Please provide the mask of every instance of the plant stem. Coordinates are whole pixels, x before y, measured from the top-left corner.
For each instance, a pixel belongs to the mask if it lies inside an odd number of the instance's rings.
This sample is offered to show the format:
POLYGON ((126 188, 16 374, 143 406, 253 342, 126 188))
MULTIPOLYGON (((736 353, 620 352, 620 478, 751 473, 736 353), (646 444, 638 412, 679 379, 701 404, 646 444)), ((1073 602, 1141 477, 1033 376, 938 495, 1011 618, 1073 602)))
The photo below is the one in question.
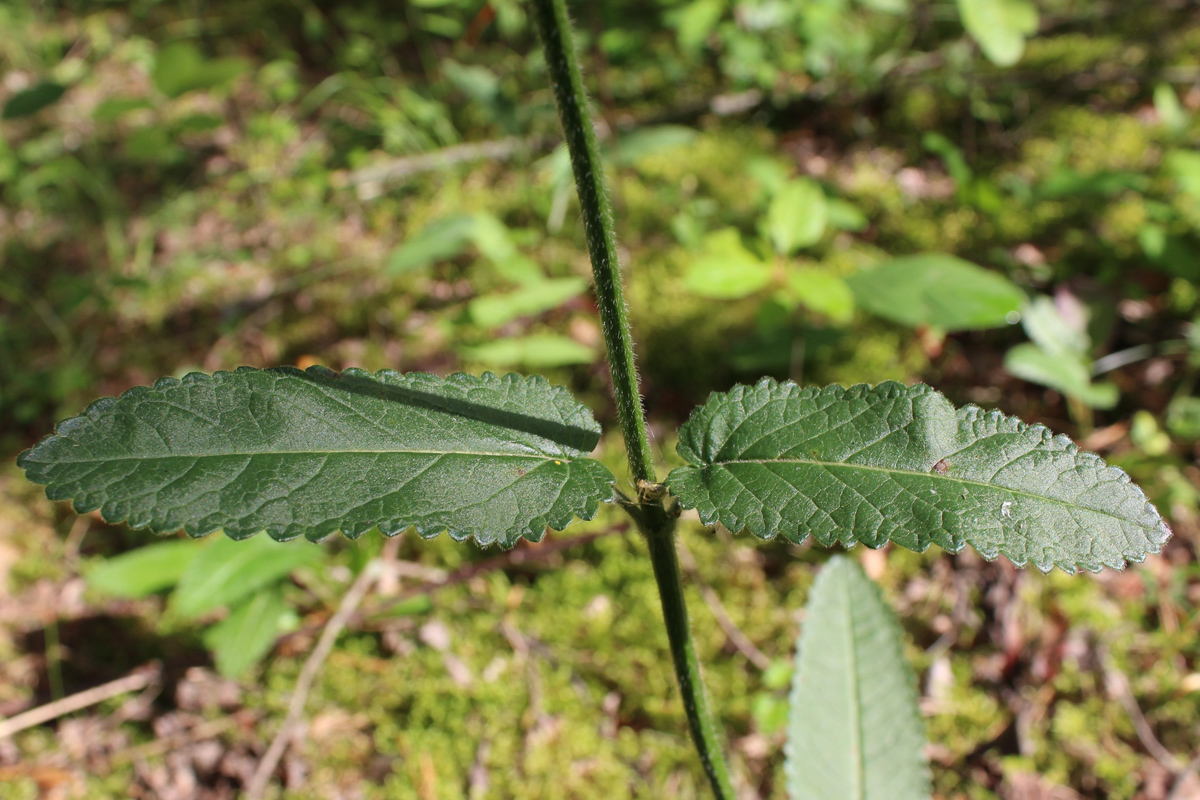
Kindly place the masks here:
POLYGON ((541 37, 574 173, 594 276, 595 288, 614 386, 618 415, 634 480, 653 482, 655 478, 652 454, 648 439, 622 285, 610 203, 594 128, 592 124, 564 0, 532 0, 534 15, 541 37))
POLYGON ((639 526, 645 535, 658 587, 675 669, 693 740, 715 796, 721 800, 732 800, 736 797, 723 751, 721 737, 710 710, 691 633, 682 584, 674 533, 675 518, 660 507, 652 507, 647 520, 639 520, 639 526))
POLYGON ((612 376, 619 420, 623 432, 632 476, 638 483, 638 501, 622 502, 646 538, 660 597, 674 665, 693 740, 717 800, 733 800, 735 796, 722 749, 720 737, 708 705, 689 624, 674 537, 676 516, 642 493, 642 482, 655 482, 652 453, 649 445, 624 300, 608 193, 565 6, 565 0, 532 0, 533 13, 543 45, 574 173, 595 280, 595 286, 612 376))

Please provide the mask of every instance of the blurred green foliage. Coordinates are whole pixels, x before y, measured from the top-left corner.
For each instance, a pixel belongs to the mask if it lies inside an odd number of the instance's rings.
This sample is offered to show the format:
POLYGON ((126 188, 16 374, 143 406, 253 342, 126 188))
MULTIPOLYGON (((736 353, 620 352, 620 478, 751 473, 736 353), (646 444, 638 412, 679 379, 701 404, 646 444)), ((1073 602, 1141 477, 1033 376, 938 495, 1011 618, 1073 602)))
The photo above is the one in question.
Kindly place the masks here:
MULTIPOLYGON (((1107 684, 1099 659, 1130 677, 1131 691, 1167 750, 1187 759, 1200 706, 1196 557, 1200 239, 1200 26, 1189 4, 1094 4, 1077 0, 860 0, 610 0, 574 8, 591 90, 603 123, 647 403, 665 460, 675 459, 668 432, 709 392, 766 374, 814 383, 926 379, 958 402, 981 402, 1084 438, 1144 485, 1178 530, 1174 547, 1144 570, 1093 579, 1020 575, 965 555, 890 553, 881 580, 915 643, 940 795, 1002 798, 1024 774, 1092 796, 1131 797, 1162 776, 1107 684), (880 313, 872 271, 924 253, 949 253, 1023 295, 1001 327, 880 313)), ((166 374, 278 363, 432 371, 546 369, 611 422, 585 250, 543 67, 519 1, 428 0, 406 4, 0 2, 0 449, 12 455, 87 401, 166 374)), ((394 636, 369 627, 343 638, 309 707, 332 727, 305 747, 311 785, 287 797, 326 797, 347 780, 369 797, 463 797, 474 764, 487 767, 489 797, 694 797, 703 790, 667 665, 650 569, 635 537, 609 536, 570 551, 564 564, 495 571, 441 593, 410 622, 441 621, 473 680, 457 682, 445 655, 402 626, 394 636)), ((732 619, 775 665, 764 674, 736 654, 695 588, 688 588, 702 659, 738 765, 764 797, 780 797, 782 686, 816 554, 799 548, 735 546, 688 526, 683 535, 732 619)), ((0 544, 22 554, 7 578, 13 597, 127 550, 149 559, 144 537, 94 524, 77 563, 67 556, 69 520, 7 473, 0 475, 0 544)), ((320 570, 289 571, 263 620, 325 609, 377 544, 330 545, 320 570)), ((216 611, 206 637, 152 594, 129 612, 163 657, 266 637, 216 611)), ((303 656, 284 651, 268 658, 247 704, 281 715, 303 656)), ((403 544, 401 557, 449 569, 485 556, 444 541, 403 544)), ((119 759, 87 778, 89 797, 126 796, 135 766, 119 759)), ((0 701, 38 697, 36 670, 0 678, 0 701)), ((27 764, 58 746, 44 727, 15 740, 27 764)), ((4 633, 0 662, 19 665, 36 647, 4 633)), ((94 685, 81 642, 74 649, 78 688, 94 685)), ((148 726, 129 723, 133 745, 153 738, 148 726)), ((601 455, 619 465, 619 440, 609 439, 601 455)))

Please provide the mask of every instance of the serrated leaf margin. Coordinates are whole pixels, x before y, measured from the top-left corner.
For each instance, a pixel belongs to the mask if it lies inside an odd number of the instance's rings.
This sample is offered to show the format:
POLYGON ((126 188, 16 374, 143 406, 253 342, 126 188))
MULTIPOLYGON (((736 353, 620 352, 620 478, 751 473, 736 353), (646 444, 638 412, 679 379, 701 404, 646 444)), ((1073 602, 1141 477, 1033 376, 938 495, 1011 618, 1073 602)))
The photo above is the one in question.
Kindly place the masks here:
MULTIPOLYGON (((132 528, 163 535, 177 532, 179 527, 156 524, 156 520, 130 521, 128 516, 106 516, 102 509, 104 502, 86 495, 71 497, 45 473, 52 463, 36 461, 31 458, 39 448, 61 436, 75 426, 88 425, 117 405, 156 391, 208 382, 219 383, 227 377, 248 372, 317 377, 326 380, 348 377, 378 381, 394 378, 433 385, 450 384, 464 389, 477 387, 500 388, 507 384, 520 382, 529 387, 547 387, 556 403, 564 401, 586 409, 565 387, 550 384, 545 377, 538 375, 527 376, 512 372, 501 375, 488 371, 479 375, 457 372, 444 378, 425 372, 400 373, 393 370, 381 370, 374 373, 358 368, 349 368, 340 372, 318 365, 303 370, 288 366, 260 368, 246 366, 211 373, 191 372, 181 378, 161 377, 150 386, 134 386, 116 397, 102 397, 90 403, 82 413, 57 423, 54 431, 17 456, 16 465, 26 471, 27 480, 43 485, 48 499, 70 501, 76 513, 84 514, 99 510, 107 524, 127 524, 132 528)), ((603 471, 608 477, 602 481, 597 473, 588 476, 599 491, 588 494, 582 513, 541 514, 532 518, 524 529, 510 528, 500 532, 468 527, 455 527, 437 522, 384 521, 361 529, 345 530, 340 526, 332 530, 281 533, 259 530, 246 533, 224 533, 232 539, 244 539, 264 532, 277 541, 289 541, 303 536, 313 542, 319 542, 338 532, 353 540, 375 527, 390 538, 412 528, 422 539, 432 539, 445 532, 455 541, 473 540, 481 546, 499 545, 512 548, 521 537, 536 543, 543 539, 547 528, 561 531, 578 519, 588 521, 594 518, 603 502, 613 502, 611 473, 599 462, 584 456, 573 458, 562 456, 567 463, 587 462, 595 465, 591 472, 603 471), (602 483, 609 491, 599 490, 602 483)), ((182 530, 193 538, 201 538, 222 529, 216 527, 202 528, 185 526, 182 530)), ((590 430, 600 436, 600 425, 589 412, 590 430)))
MULTIPOLYGON (((974 404, 955 407, 933 388, 920 383, 909 386, 893 381, 844 387, 839 385, 801 387, 792 381, 780 381, 767 377, 752 385, 740 384, 725 392, 715 392, 695 410, 681 428, 677 451, 689 465, 672 470, 665 481, 670 491, 677 483, 680 471, 711 466, 688 444, 686 432, 689 426, 700 425, 705 418, 715 416, 717 405, 741 400, 748 392, 793 392, 787 399, 806 399, 823 395, 838 395, 840 399, 858 399, 866 395, 879 401, 891 400, 903 395, 913 399, 926 395, 935 395, 943 399, 955 412, 959 426, 979 423, 995 427, 995 433, 1016 433, 1038 441, 1033 444, 1048 447, 1053 446, 1106 474, 1111 479, 1128 485, 1143 502, 1143 510, 1157 522, 1146 552, 1125 553, 1120 563, 1103 562, 1070 564, 1063 562, 1035 564, 1042 572, 1049 572, 1055 565, 1072 575, 1081 568, 1096 573, 1105 567, 1121 569, 1129 563, 1141 563, 1148 555, 1157 554, 1173 534, 1159 512, 1124 470, 1106 463, 1099 455, 1083 450, 1067 436, 1053 433, 1047 426, 1037 423, 1031 424, 997 410, 985 410, 974 404)), ((767 529, 752 519, 743 520, 728 509, 718 508, 706 492, 699 502, 691 503, 672 491, 683 510, 695 509, 704 526, 713 527, 719 524, 735 534, 748 530, 755 537, 769 541, 781 535, 781 531, 767 529)), ((1027 563, 1025 559, 998 546, 993 552, 977 548, 990 561, 1003 554, 1021 568, 1027 563)), ((878 548, 891 539, 873 545, 847 537, 837 539, 849 549, 861 543, 878 548)), ((951 543, 937 542, 945 549, 956 554, 968 544, 965 540, 951 543)), ((790 541, 801 541, 811 535, 811 530, 800 528, 798 537, 783 536, 790 541)), ((923 553, 932 542, 928 541, 914 549, 923 553)))

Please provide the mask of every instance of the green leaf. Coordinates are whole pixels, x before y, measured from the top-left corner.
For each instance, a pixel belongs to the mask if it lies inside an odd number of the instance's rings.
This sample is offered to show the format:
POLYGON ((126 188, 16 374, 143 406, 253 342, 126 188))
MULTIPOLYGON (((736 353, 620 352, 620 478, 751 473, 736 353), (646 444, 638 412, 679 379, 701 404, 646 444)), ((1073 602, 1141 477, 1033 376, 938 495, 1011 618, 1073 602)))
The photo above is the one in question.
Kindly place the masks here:
POLYGON ((1005 356, 1005 368, 1012 374, 1027 381, 1048 387, 1069 396, 1080 400, 1090 407, 1106 409, 1114 407, 1119 400, 1119 391, 1116 385, 1107 382, 1093 383, 1088 366, 1079 355, 1068 352, 1051 352, 1032 344, 1015 345, 1005 356))
POLYGON ((524 366, 536 369, 593 363, 598 356, 593 349, 565 336, 554 334, 533 334, 528 336, 505 338, 477 346, 460 348, 463 357, 470 361, 489 366, 524 366))
POLYGON ((994 64, 1004 67, 1011 66, 1020 61, 1024 51, 1026 38, 1036 33, 1039 24, 1037 8, 1025 0, 957 0, 962 23, 972 38, 976 40, 983 52, 994 64))
POLYGON ((974 180, 974 174, 967 162, 963 151, 948 138, 940 133, 932 132, 926 132, 922 138, 922 144, 924 148, 942 159, 950 176, 960 190, 974 180))
POLYGON ((184 134, 205 133, 219 128, 225 121, 224 117, 217 115, 201 113, 187 115, 175 121, 175 132, 184 134))
POLYGON ((124 152, 130 160, 143 163, 153 163, 166 164, 179 160, 184 151, 175 143, 177 138, 172 131, 161 125, 150 125, 133 130, 124 141, 124 152))
POLYGON ((798 267, 789 270, 787 281, 787 296, 810 310, 828 317, 830 321, 836 324, 847 324, 853 315, 854 305, 854 296, 843 279, 830 272, 810 267, 798 267))
POLYGON ((540 277, 540 271, 518 252, 504 224, 492 214, 482 213, 454 214, 436 219, 408 238, 391 252, 385 269, 389 275, 396 275, 425 268, 438 262, 456 258, 465 252, 473 244, 481 254, 493 262, 506 277, 521 281, 528 280, 531 273, 540 277))
POLYGON ((492 214, 480 212, 468 216, 469 223, 462 228, 466 239, 475 245, 486 258, 501 264, 519 255, 512 241, 508 228, 492 214))
POLYGON ((165 46, 158 52, 153 73, 153 80, 159 91, 170 98, 177 98, 188 92, 216 88, 229 82, 248 69, 247 63, 241 59, 233 58, 205 59, 197 48, 189 42, 175 42, 165 46))
POLYGON ((853 232, 860 232, 866 229, 870 223, 866 215, 854 204, 844 199, 839 198, 827 199, 828 219, 828 225, 834 229, 853 232))
POLYGON ((667 485, 685 508, 696 508, 704 525, 721 524, 734 533, 744 529, 765 540, 779 535, 797 544, 811 534, 823 545, 861 543, 878 548, 889 540, 919 552, 934 543, 954 553, 968 543, 989 559, 1003 554, 1019 566, 1031 561, 1045 572, 1056 565, 1069 572, 1122 566, 1158 552, 1171 533, 1159 514, 1125 473, 1044 428, 971 405, 957 410, 940 394, 924 384, 906 387, 892 381, 874 386, 807 388, 765 379, 753 387, 739 386, 727 393, 713 395, 681 428, 678 452, 689 465, 670 472, 667 485))
POLYGON ((1021 314, 1023 327, 1030 338, 1038 347, 1052 355, 1070 356, 1078 360, 1084 358, 1091 346, 1090 338, 1087 333, 1085 319, 1079 324, 1073 324, 1058 309, 1053 300, 1045 296, 1038 296, 1028 303, 1021 314))
POLYGON ((1145 191, 1149 182, 1145 175, 1131 172, 1111 171, 1100 171, 1089 173, 1080 173, 1069 168, 1058 168, 1036 187, 1035 197, 1040 200, 1052 200, 1080 196, 1098 195, 1108 197, 1127 191, 1145 191))
POLYGON ((444 59, 440 65, 445 78, 474 103, 493 103, 501 90, 501 81, 498 75, 488 68, 478 65, 465 65, 451 59, 444 59))
POLYGON ((611 495, 611 472, 586 456, 599 440, 599 427, 586 407, 540 377, 457 374, 445 379, 421 373, 307 370, 282 367, 269 370, 250 369, 162 380, 92 404, 83 415, 60 423, 57 432, 17 458, 31 481, 46 484, 50 499, 72 499, 79 513, 99 509, 104 519, 164 533, 182 528, 195 537, 220 529, 238 539, 264 530, 281 541, 304 535, 317 541, 339 530, 354 538, 377 525, 388 536, 412 527, 427 538, 447 529, 453 538, 512 546, 520 536, 539 541, 547 527, 564 528, 576 515, 589 520, 611 495))
POLYGON ((768 197, 773 197, 781 191, 788 183, 793 170, 793 166, 771 156, 759 155, 750 157, 743 163, 743 172, 757 182, 768 197))
POLYGON ((30 116, 45 108, 57 103, 65 93, 67 87, 54 82, 43 82, 15 93, 4 105, 3 110, 0 114, 0 119, 10 120, 30 116))
POLYGON ((136 598, 143 597, 176 584, 194 558, 199 554, 200 549, 194 541, 168 541, 149 545, 105 560, 88 570, 86 575, 87 583, 92 588, 115 597, 136 598))
POLYGON ((790 800, 928 800, 931 790, 928 768, 923 753, 925 738, 917 704, 916 679, 903 651, 903 632, 879 589, 852 560, 837 555, 822 568, 812 588, 806 609, 791 696, 785 769, 790 800))
POLYGON ((767 224, 772 242, 777 252, 787 256, 800 249, 811 246, 819 242, 824 233, 829 215, 828 205, 823 190, 815 181, 807 178, 789 181, 773 198, 767 212, 767 224))
POLYGON ((93 119, 99 122, 113 122, 125 115, 134 111, 152 109, 155 105, 146 98, 112 97, 101 101, 95 108, 93 112, 93 119))
POLYGON ((212 651, 218 672, 225 677, 238 678, 270 652, 284 627, 283 622, 290 614, 281 592, 276 590, 259 592, 231 610, 229 615, 206 631, 203 638, 205 645, 212 651))
POLYGON ((781 730, 786 726, 788 718, 788 703, 782 698, 777 696, 773 693, 761 692, 752 696, 750 710, 755 725, 763 734, 772 735, 781 730))
POLYGON ((454 258, 461 254, 472 241, 476 220, 474 215, 463 214, 447 217, 436 220, 398 246, 390 255, 385 269, 388 274, 396 275, 430 266, 436 262, 454 258))
POLYGON ((790 685, 794 670, 791 663, 784 659, 776 659, 769 664, 762 674, 762 684, 769 689, 782 689, 790 685))
POLYGON ((862 4, 869 9, 895 14, 904 13, 909 10, 909 0, 861 0, 862 4))
POLYGON ((260 536, 241 543, 224 537, 213 539, 195 558, 181 576, 171 602, 176 611, 184 617, 196 617, 219 608, 232 605, 261 589, 285 578, 295 569, 324 559, 324 552, 303 542, 278 543, 260 536))
POLYGON ((771 281, 771 266, 760 259, 743 246, 738 231, 732 227, 715 232, 706 237, 704 252, 688 271, 684 279, 685 286, 692 293, 702 297, 717 299, 735 299, 745 297, 762 289, 771 281))
POLYGON ((1200 152, 1188 150, 1173 150, 1167 154, 1165 161, 1167 167, 1174 177, 1182 191, 1200 199, 1200 152))
POLYGON ((546 279, 542 270, 533 260, 521 253, 515 253, 510 257, 500 260, 493 260, 493 266, 498 274, 503 278, 514 283, 523 284, 540 282, 546 279))
POLYGON ((930 253, 893 259, 876 268, 853 275, 847 281, 859 305, 872 313, 889 320, 912 326, 926 325, 945 331, 980 329, 1002 326, 1015 319, 1026 298, 1020 289, 1002 276, 950 255, 930 253))
POLYGON ((625 134, 607 148, 606 155, 618 166, 633 166, 647 158, 688 145, 697 139, 699 135, 695 129, 679 125, 658 125, 638 129, 625 134))
POLYGON ((386 612, 387 616, 403 616, 421 614, 431 611, 433 607, 432 601, 428 594, 419 594, 390 606, 387 607, 386 612))
POLYGON ((473 299, 468 307, 472 319, 475 323, 488 328, 495 327, 522 316, 535 316, 558 307, 586 290, 588 283, 584 278, 571 277, 559 279, 550 279, 527 284, 509 294, 489 295, 473 299))
POLYGON ((1135 412, 1132 419, 1129 430, 1129 438, 1134 445, 1146 455, 1155 458, 1165 456, 1171 450, 1171 441, 1167 433, 1162 430, 1153 414, 1143 409, 1135 412))
POLYGON ((1171 434, 1179 438, 1190 441, 1200 440, 1200 398, 1187 396, 1181 396, 1173 399, 1167 407, 1166 425, 1171 434))
POLYGON ((1200 283, 1200 253, 1188 237, 1169 234, 1166 228, 1156 223, 1146 223, 1138 230, 1138 239, 1146 256, 1154 266, 1169 274, 1186 280, 1192 283, 1200 283))
POLYGON ((724 14, 727 5, 726 0, 693 0, 684 6, 675 19, 676 33, 680 49, 686 52, 694 52, 702 47, 724 14))
POLYGON ((1183 108, 1173 87, 1165 83, 1160 83, 1155 87, 1153 98, 1156 114, 1160 123, 1175 134, 1185 131, 1188 123, 1188 114, 1183 108))

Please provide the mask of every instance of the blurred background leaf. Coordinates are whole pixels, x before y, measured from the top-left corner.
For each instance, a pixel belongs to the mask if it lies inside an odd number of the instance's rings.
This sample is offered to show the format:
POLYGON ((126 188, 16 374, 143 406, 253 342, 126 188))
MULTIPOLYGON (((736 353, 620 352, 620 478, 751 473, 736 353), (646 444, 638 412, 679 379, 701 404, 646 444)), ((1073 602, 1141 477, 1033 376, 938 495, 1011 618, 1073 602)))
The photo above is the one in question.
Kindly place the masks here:
POLYGON ((52 82, 43 82, 27 89, 22 90, 11 96, 4 104, 0 118, 7 120, 16 119, 32 115, 45 108, 53 105, 59 101, 66 91, 66 87, 60 84, 52 82))

